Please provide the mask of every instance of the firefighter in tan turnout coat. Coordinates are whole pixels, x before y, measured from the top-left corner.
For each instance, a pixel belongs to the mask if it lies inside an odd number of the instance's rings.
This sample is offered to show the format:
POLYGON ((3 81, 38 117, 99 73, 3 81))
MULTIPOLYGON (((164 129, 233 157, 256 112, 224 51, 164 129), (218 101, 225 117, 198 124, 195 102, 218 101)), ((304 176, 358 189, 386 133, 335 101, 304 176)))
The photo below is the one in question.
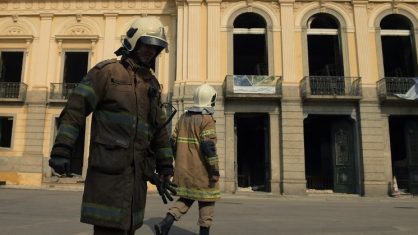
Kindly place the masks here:
POLYGON ((194 201, 198 200, 199 212, 199 218, 198 223, 200 227, 200 235, 209 234, 209 229, 213 220, 215 200, 220 199, 218 158, 216 151, 216 145, 217 137, 215 127, 215 121, 213 116, 216 99, 216 91, 210 85, 204 84, 196 89, 193 96, 194 106, 186 111, 180 118, 177 123, 172 138, 172 144, 175 151, 175 169, 173 181, 177 186, 177 195, 181 197, 171 206, 164 220, 154 226, 157 235, 168 234, 174 220, 179 220, 182 215, 186 214, 194 201))
POLYGON ((170 184, 168 180, 173 174, 173 156, 169 138, 169 134, 164 126, 166 122, 160 101, 160 86, 148 64, 168 45, 161 22, 156 17, 144 17, 135 20, 128 31, 121 47, 115 53, 122 56, 121 60, 112 59, 101 62, 92 68, 73 92, 59 118, 59 130, 51 154, 49 164, 58 174, 68 174, 71 161, 71 153, 73 149, 80 130, 85 124, 86 116, 92 113, 91 135, 88 167, 81 211, 81 222, 94 224, 94 235, 111 234, 133 234, 143 223, 147 189, 146 181, 149 180, 156 185, 165 202, 170 184))

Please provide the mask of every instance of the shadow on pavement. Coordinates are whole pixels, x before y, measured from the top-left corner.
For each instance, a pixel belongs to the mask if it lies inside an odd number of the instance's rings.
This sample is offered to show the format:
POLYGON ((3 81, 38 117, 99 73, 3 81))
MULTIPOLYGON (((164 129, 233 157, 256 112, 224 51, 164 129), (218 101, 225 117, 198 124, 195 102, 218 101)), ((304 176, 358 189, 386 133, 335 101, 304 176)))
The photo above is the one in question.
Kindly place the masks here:
MULTIPOLYGON (((170 234, 175 235, 195 235, 197 234, 184 229, 177 227, 174 223, 170 230, 170 234)), ((154 225, 160 222, 163 218, 159 217, 153 217, 155 218, 150 218, 146 220, 144 220, 144 225, 148 226, 155 234, 154 225)))

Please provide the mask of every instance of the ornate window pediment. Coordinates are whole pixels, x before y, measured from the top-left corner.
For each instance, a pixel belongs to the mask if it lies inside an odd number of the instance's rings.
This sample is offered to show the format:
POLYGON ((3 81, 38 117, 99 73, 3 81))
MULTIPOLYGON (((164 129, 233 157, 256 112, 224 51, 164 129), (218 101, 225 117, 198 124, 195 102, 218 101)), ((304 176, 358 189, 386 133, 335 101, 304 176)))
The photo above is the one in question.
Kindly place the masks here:
POLYGON ((19 39, 28 41, 32 41, 34 37, 26 28, 20 25, 11 25, 6 27, 0 31, 0 39, 12 39, 14 40, 19 39))

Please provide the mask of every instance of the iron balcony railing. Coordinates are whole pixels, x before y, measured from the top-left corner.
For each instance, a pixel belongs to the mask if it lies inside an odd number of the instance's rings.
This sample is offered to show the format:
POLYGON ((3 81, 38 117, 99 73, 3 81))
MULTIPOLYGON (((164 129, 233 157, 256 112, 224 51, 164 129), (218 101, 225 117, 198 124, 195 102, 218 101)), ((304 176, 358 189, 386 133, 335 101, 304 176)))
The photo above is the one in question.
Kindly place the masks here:
POLYGON ((305 76, 300 83, 301 98, 304 99, 352 99, 356 100, 361 99, 361 87, 360 85, 361 81, 360 77, 331 76, 330 76, 305 76))
POLYGON ((282 95, 282 76, 257 75, 227 75, 224 82, 225 98, 233 98, 256 99, 280 99, 282 95))
POLYGON ((377 81, 377 90, 379 98, 381 101, 386 100, 398 100, 400 99, 394 95, 397 94, 405 94, 415 83, 413 77, 385 77, 377 81))
POLYGON ((51 83, 49 98, 50 101, 64 101, 68 100, 69 96, 70 96, 74 89, 79 83, 51 83))
POLYGON ((26 98, 27 86, 25 83, 13 82, 0 82, 0 101, 17 101, 21 102, 25 101, 26 98))

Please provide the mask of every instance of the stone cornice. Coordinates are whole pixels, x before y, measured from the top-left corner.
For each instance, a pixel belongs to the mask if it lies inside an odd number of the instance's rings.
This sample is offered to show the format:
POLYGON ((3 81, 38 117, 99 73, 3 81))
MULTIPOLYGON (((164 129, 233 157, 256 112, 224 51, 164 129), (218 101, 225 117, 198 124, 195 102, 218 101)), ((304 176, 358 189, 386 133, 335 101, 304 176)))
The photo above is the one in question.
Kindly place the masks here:
POLYGON ((0 0, 0 15, 18 14, 19 15, 33 15, 38 12, 48 12, 56 14, 65 14, 80 12, 84 15, 94 15, 114 12, 122 15, 135 14, 142 13, 141 11, 147 12, 149 14, 163 14, 172 12, 170 11, 175 11, 175 2, 172 0, 156 0, 152 1, 134 0, 125 1, 115 0, 74 0, 72 1, 64 0, 0 0))
POLYGON ((199 5, 203 3, 203 0, 188 0, 184 1, 186 2, 190 5, 199 5))
POLYGON ((352 4, 355 5, 359 6, 364 5, 364 6, 368 4, 369 1, 367 0, 352 0, 352 4))
POLYGON ((221 0, 207 0, 205 1, 209 4, 207 5, 212 4, 219 4, 223 1, 221 0))
POLYGON ((100 38, 99 37, 98 35, 56 35, 55 38, 57 41, 64 40, 75 40, 73 39, 80 40, 87 40, 96 41, 100 38))
POLYGON ((277 2, 280 4, 293 4, 297 1, 293 0, 278 0, 277 2))
POLYGON ((0 40, 24 40, 30 42, 32 42, 34 38, 34 36, 32 35, 0 35, 0 40))

